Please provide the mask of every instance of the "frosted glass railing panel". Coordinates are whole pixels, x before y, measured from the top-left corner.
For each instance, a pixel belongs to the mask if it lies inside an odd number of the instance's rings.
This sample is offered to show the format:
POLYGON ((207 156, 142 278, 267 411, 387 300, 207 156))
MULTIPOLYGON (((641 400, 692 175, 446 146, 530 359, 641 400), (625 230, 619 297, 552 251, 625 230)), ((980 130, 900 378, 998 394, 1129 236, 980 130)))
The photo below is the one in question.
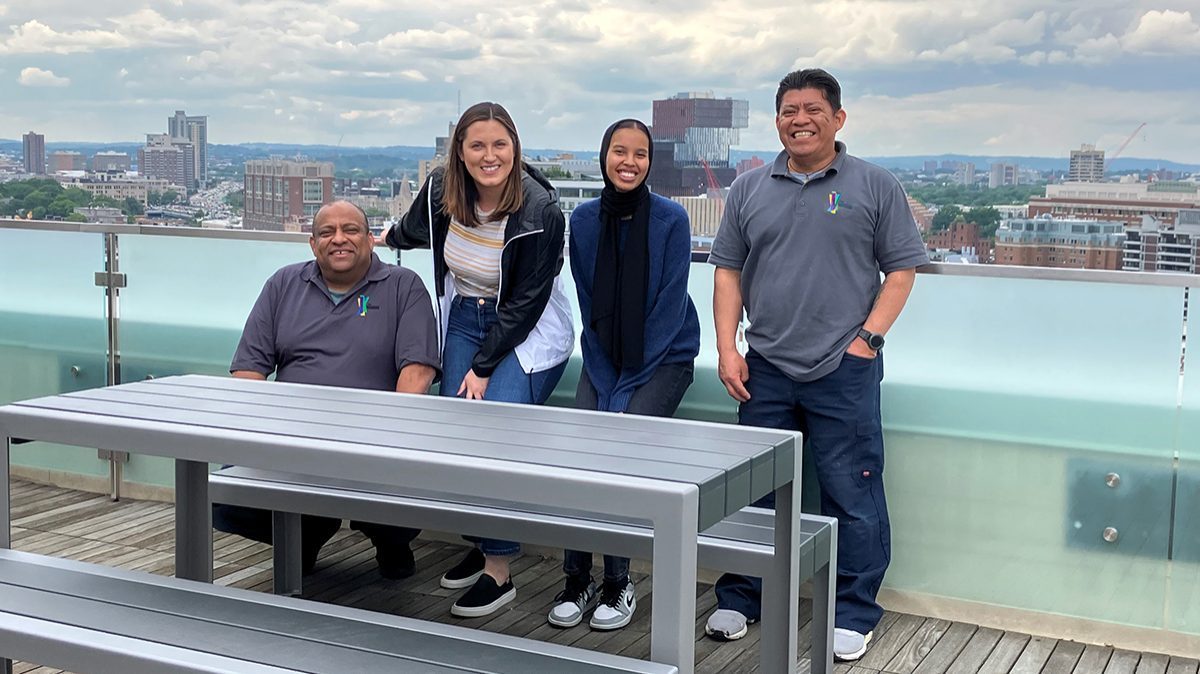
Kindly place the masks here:
MULTIPOLYGON (((104 246, 101 234, 6 229, 0 229, 0 404, 81 389, 103 386, 106 382, 106 357, 105 290, 95 286, 94 272, 104 271, 104 246)), ((106 464, 96 458, 95 450, 38 443, 13 447, 12 463, 42 469, 99 475, 107 472, 106 464)))
POLYGON ((1183 288, 1080 282, 920 275, 907 307, 889 335, 886 349, 884 419, 887 428, 1046 445, 1165 456, 1172 451, 1182 336, 1183 288))
MULTIPOLYGON (((1172 546, 1172 572, 1170 580, 1167 610, 1167 624, 1170 629, 1200 634, 1200 350, 1194 337, 1189 341, 1184 369, 1179 430, 1177 445, 1179 458, 1178 465, 1172 546)), ((1188 331, 1194 336, 1200 331, 1195 322, 1188 331)), ((1191 314, 1193 322, 1198 315, 1194 310, 1191 314)))

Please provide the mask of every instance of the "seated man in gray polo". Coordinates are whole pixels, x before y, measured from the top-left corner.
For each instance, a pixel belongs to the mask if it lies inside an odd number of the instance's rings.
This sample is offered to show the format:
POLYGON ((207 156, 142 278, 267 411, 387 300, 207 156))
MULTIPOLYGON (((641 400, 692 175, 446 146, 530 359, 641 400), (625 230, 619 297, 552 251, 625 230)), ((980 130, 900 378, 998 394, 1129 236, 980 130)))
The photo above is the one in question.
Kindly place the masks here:
MULTIPOLYGON (((438 374, 440 365, 435 321, 430 296, 416 272, 383 262, 373 253, 374 241, 362 208, 345 201, 336 201, 322 207, 315 216, 310 244, 315 259, 281 268, 266 283, 249 316, 230 367, 234 377, 262 380, 274 372, 276 381, 425 394, 438 374)), ((386 578, 403 578, 413 574, 416 565, 409 544, 419 530, 364 522, 352 522, 350 527, 366 534, 375 546, 379 571, 386 578)), ((270 511, 214 503, 213 520, 215 529, 268 543, 272 540, 270 511)), ((306 515, 302 516, 302 566, 304 573, 312 572, 320 549, 342 525, 339 519, 306 515)))

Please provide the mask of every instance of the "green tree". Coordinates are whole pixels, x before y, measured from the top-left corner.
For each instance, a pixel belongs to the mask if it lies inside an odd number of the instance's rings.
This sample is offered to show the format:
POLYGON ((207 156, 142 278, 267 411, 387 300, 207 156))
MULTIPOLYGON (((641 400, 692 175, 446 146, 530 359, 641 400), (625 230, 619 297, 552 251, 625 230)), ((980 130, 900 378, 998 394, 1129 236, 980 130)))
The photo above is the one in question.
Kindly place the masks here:
POLYGON ((951 204, 942 206, 934 216, 931 227, 932 231, 942 231, 948 229, 951 223, 955 221, 958 217, 962 215, 962 210, 957 206, 951 204))
POLYGON ((89 192, 80 188, 74 187, 65 189, 62 196, 72 202, 77 206, 87 206, 93 202, 93 195, 89 192))
POLYGON ((87 222, 87 217, 80 213, 74 212, 65 217, 65 221, 76 222, 87 222))
POLYGON ((47 214, 53 217, 61 218, 65 218, 74 212, 76 204, 66 197, 59 197, 50 203, 46 208, 47 214))
POLYGON ((122 211, 128 216, 144 215, 144 209, 141 201, 133 197, 127 197, 123 200, 122 211))
POLYGON ((1001 213, 991 206, 972 208, 965 216, 966 220, 979 226, 981 238, 993 238, 999 226, 1001 219, 1001 213))

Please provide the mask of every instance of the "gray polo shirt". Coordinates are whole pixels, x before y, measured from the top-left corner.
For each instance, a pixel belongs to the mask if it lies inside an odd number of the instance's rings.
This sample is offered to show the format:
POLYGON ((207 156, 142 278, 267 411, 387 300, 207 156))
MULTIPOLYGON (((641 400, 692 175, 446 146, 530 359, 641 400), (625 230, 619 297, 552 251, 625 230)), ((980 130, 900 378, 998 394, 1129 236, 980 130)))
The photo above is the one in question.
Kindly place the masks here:
POLYGON ((826 170, 810 175, 806 182, 789 174, 786 152, 781 152, 773 163, 747 172, 733 181, 721 225, 713 244, 709 261, 717 266, 741 271, 741 294, 750 324, 746 334, 750 347, 797 382, 812 381, 834 371, 870 312, 881 285, 880 273, 913 268, 929 260, 901 186, 889 171, 847 154, 844 144, 836 142, 837 157, 826 170))
POLYGON ((374 254, 366 276, 338 302, 334 302, 314 260, 283 267, 268 280, 249 315, 229 371, 247 370, 269 375, 274 371, 278 381, 394 391, 400 370, 409 363, 425 364, 440 370, 436 323, 429 294, 415 271, 385 263, 374 254))

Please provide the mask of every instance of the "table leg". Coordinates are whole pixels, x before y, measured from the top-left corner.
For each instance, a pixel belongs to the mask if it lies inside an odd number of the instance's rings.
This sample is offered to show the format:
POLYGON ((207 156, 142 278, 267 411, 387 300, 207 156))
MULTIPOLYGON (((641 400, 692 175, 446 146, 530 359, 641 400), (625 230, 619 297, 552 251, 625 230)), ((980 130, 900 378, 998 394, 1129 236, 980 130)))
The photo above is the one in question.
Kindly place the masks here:
POLYGON ((679 674, 693 674, 695 666, 694 629, 696 605, 697 545, 699 499, 697 490, 686 494, 670 508, 659 510, 664 515, 654 519, 653 560, 653 582, 651 616, 651 661, 678 666, 679 674))
POLYGON ((792 482, 775 490, 774 545, 775 552, 770 573, 763 578, 760 659, 760 671, 764 674, 796 672, 798 653, 797 641, 799 591, 799 559, 795 547, 800 534, 799 481, 797 476, 792 482))
POLYGON ((273 578, 273 593, 280 595, 299 596, 302 592, 302 576, 301 515, 297 513, 288 513, 272 510, 273 578))
POLYGON ((212 536, 211 507, 208 496, 208 463, 177 459, 175 463, 175 496, 176 502, 175 517, 176 539, 175 554, 175 577, 208 582, 212 582, 212 536))
POLYGON ((811 670, 812 674, 832 674, 834 665, 833 654, 833 632, 835 615, 837 554, 838 546, 836 520, 829 539, 829 547, 824 556, 828 564, 816 570, 813 577, 813 611, 811 631, 811 650, 810 654, 811 670))

